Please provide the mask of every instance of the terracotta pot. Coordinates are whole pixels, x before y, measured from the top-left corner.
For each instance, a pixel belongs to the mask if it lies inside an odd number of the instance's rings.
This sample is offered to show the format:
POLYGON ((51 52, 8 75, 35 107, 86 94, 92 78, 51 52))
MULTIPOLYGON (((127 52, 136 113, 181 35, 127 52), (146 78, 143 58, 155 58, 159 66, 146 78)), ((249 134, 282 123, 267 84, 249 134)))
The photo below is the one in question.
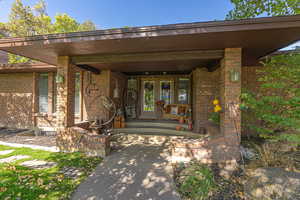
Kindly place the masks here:
POLYGON ((176 125, 176 130, 179 131, 182 129, 182 126, 178 125, 177 127, 176 125))

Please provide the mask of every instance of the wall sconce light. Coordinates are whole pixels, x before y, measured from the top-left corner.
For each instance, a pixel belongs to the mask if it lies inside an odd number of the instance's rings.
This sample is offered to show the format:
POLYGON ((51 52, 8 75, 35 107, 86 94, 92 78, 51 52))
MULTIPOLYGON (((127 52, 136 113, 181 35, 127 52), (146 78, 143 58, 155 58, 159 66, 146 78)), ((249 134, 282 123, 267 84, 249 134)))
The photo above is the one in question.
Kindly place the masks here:
POLYGON ((240 80, 240 72, 233 69, 231 70, 230 71, 230 81, 232 82, 236 82, 240 80))
POLYGON ((115 98, 119 98, 119 87, 117 79, 116 81, 116 85, 113 92, 113 97, 115 98))
POLYGON ((58 83, 59 84, 64 82, 64 76, 60 74, 57 74, 56 77, 56 83, 58 83))

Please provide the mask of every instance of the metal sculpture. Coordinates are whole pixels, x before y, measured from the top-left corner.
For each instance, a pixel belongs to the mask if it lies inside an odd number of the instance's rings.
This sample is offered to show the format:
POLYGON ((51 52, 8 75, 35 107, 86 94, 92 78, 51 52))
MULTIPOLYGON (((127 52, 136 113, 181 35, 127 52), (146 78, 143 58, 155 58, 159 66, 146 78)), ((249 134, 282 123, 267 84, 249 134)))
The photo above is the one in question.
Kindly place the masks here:
POLYGON ((89 105, 92 105, 94 101, 95 102, 99 102, 97 101, 100 100, 100 104, 107 112, 111 113, 111 115, 109 119, 105 121, 102 119, 96 119, 92 121, 90 121, 90 126, 88 127, 92 130, 93 134, 100 134, 109 135, 112 133, 111 126, 112 128, 112 123, 115 117, 116 117, 117 111, 116 105, 110 97, 102 95, 100 90, 97 85, 97 84, 92 81, 92 74, 88 72, 88 76, 89 82, 86 88, 85 89, 85 94, 90 97, 93 98, 89 105))

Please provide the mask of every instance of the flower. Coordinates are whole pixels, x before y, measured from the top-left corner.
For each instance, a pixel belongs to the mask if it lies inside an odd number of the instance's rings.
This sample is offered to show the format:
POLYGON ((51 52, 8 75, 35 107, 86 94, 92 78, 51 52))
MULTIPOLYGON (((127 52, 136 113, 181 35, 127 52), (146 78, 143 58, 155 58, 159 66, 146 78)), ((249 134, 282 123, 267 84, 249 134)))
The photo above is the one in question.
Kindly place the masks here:
POLYGON ((165 105, 165 101, 163 100, 158 100, 160 101, 156 101, 156 105, 164 107, 163 106, 165 105))
POLYGON ((216 98, 213 102, 214 105, 218 105, 219 104, 219 100, 217 99, 216 98))
POLYGON ((214 108, 214 112, 218 112, 222 110, 222 109, 220 105, 216 105, 214 108))

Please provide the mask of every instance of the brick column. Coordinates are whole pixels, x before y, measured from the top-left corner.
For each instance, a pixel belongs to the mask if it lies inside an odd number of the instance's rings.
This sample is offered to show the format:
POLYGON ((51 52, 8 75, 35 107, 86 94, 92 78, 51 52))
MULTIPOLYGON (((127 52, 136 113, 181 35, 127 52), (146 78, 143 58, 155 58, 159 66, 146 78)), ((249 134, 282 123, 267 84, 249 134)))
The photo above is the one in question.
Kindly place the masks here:
POLYGON ((57 68, 57 75, 64 78, 62 82, 57 84, 57 120, 56 125, 59 130, 63 130, 68 127, 70 127, 74 125, 74 115, 75 93, 75 71, 74 67, 70 64, 70 60, 68 56, 60 56, 58 57, 57 68))
POLYGON ((35 72, 33 74, 33 88, 32 95, 33 93, 32 102, 32 110, 33 116, 32 114, 33 118, 32 118, 33 120, 33 126, 35 127, 37 126, 37 122, 36 115, 39 111, 39 93, 38 84, 39 74, 35 72))
POLYGON ((221 62, 220 85, 220 95, 223 112, 221 113, 220 130, 224 137, 227 144, 232 145, 239 145, 240 141, 241 123, 241 116, 239 108, 240 103, 241 87, 241 66, 242 52, 241 48, 226 48, 224 57, 221 62), (232 81, 230 77, 232 71, 238 72, 240 75, 239 81, 232 81))
POLYGON ((48 112, 51 116, 53 113, 53 107, 54 99, 53 101, 54 93, 54 77, 55 79, 54 74, 55 73, 51 72, 49 73, 48 74, 48 112))

